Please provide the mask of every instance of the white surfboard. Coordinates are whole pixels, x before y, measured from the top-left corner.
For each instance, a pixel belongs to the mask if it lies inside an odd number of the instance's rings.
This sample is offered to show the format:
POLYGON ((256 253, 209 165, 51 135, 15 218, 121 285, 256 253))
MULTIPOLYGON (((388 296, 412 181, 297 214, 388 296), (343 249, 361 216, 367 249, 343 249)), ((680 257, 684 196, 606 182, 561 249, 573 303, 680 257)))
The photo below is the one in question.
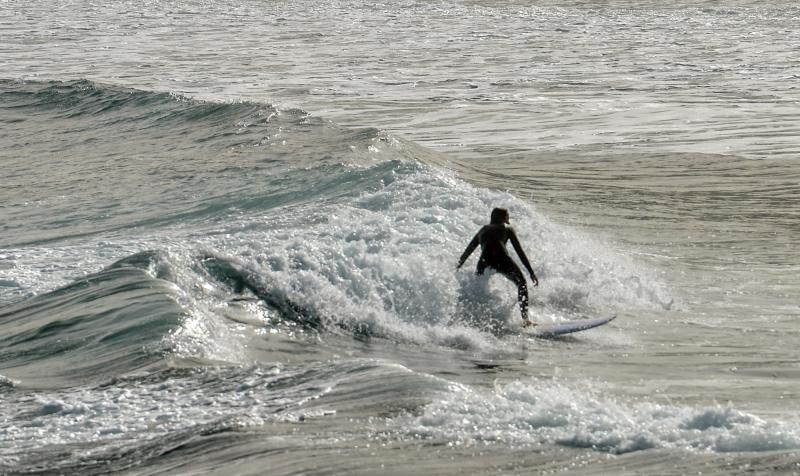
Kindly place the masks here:
POLYGON ((525 329, 524 333, 540 338, 550 338, 562 335, 586 330, 601 326, 610 322, 616 318, 615 316, 604 318, 586 319, 565 321, 550 325, 542 325, 525 329))

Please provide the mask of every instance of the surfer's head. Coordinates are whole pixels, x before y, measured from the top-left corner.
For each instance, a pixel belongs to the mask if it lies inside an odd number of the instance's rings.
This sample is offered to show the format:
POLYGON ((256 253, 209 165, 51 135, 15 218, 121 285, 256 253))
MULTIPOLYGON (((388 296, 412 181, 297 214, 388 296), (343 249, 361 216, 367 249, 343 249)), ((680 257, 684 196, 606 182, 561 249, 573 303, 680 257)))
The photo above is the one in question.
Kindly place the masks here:
POLYGON ((494 208, 491 213, 491 221, 490 219, 491 224, 504 224, 502 223, 508 224, 510 219, 508 210, 501 208, 494 208))

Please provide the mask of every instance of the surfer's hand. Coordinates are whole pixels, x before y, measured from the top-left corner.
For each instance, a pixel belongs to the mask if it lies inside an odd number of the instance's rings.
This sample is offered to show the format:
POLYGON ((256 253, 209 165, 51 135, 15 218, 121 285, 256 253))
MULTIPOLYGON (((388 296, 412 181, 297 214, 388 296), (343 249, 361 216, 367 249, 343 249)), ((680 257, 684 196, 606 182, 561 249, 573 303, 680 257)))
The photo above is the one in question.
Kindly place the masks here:
POLYGON ((531 273, 531 279, 534 286, 534 287, 538 287, 539 283, 538 279, 535 274, 536 273, 531 273))

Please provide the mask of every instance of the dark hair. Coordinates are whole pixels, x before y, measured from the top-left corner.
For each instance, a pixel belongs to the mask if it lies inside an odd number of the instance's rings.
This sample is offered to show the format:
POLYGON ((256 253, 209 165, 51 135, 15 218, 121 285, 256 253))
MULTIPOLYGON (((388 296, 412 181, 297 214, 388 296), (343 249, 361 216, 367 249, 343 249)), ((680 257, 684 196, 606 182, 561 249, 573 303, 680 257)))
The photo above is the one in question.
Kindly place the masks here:
POLYGON ((494 208, 491 213, 491 221, 490 219, 491 224, 496 224, 507 223, 509 219, 509 213, 507 209, 501 208, 494 208))

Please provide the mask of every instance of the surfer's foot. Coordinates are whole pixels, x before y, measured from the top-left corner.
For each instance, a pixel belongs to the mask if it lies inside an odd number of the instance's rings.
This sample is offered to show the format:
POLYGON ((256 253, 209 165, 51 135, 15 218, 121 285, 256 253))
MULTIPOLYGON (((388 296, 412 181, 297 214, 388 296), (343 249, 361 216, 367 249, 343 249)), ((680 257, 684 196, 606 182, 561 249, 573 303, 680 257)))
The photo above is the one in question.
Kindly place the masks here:
POLYGON ((528 319, 524 319, 523 322, 523 327, 534 327, 538 324, 534 322, 533 322, 528 319))

